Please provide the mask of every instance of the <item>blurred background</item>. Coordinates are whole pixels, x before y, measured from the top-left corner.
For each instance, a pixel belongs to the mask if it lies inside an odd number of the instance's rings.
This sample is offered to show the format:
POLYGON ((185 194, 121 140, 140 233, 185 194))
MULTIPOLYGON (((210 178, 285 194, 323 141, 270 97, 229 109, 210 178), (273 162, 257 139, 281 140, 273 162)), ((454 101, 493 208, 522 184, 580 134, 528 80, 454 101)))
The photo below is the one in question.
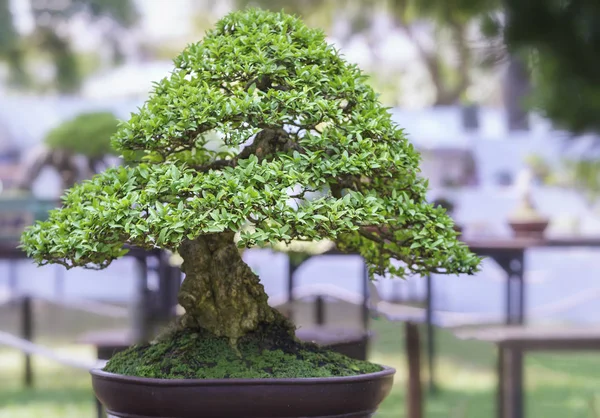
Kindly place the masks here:
MULTIPOLYGON (((471 277, 415 277, 401 282, 380 278, 372 285, 366 284, 362 260, 354 255, 320 254, 330 249, 327 245, 308 245, 286 253, 255 249, 245 251, 244 257, 261 278, 273 303, 292 315, 310 339, 317 339, 324 327, 336 330, 340 350, 398 368, 394 390, 377 417, 491 417, 496 415, 497 349, 493 342, 463 337, 507 323, 528 332, 548 332, 548 338, 564 338, 564 330, 591 329, 600 322, 600 284, 597 263, 600 246, 599 168, 600 88, 598 67, 600 8, 593 1, 509 0, 0 0, 0 418, 39 417, 94 417, 97 413, 86 368, 123 346, 145 338, 177 312, 175 294, 181 280, 175 259, 168 254, 134 252, 103 271, 64 270, 61 266, 34 267, 16 247, 21 229, 57 206, 63 190, 111 165, 123 163, 110 149, 109 139, 119 122, 142 105, 154 82, 169 74, 173 58, 229 11, 252 6, 298 14, 312 27, 322 28, 348 61, 358 64, 370 77, 370 83, 421 154, 423 175, 430 179, 431 199, 447 207, 472 249, 486 256, 481 274, 471 277), (409 370, 416 364, 424 370, 416 376, 422 391, 409 384, 409 370), (406 341, 407 321, 420 331, 418 341, 406 341), (422 415, 407 415, 407 404, 423 403, 422 415), (420 356, 406 356, 415 343, 420 356)), ((525 409, 529 417, 600 417, 599 354, 591 353, 532 353, 524 358, 525 409)))

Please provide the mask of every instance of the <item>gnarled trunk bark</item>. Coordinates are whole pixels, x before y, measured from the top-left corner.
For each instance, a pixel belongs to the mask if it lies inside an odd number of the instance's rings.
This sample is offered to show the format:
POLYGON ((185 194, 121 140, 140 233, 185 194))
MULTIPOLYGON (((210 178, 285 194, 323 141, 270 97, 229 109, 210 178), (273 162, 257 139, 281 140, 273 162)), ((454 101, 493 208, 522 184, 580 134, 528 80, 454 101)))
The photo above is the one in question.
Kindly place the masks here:
POLYGON ((178 297, 179 302, 186 311, 182 321, 183 327, 200 327, 209 331, 218 336, 228 337, 234 344, 242 336, 258 328, 260 323, 271 323, 282 320, 282 315, 267 304, 268 297, 259 279, 242 259, 234 240, 234 232, 225 232, 201 236, 193 240, 186 240, 179 246, 179 253, 183 259, 182 270, 186 275, 178 297))

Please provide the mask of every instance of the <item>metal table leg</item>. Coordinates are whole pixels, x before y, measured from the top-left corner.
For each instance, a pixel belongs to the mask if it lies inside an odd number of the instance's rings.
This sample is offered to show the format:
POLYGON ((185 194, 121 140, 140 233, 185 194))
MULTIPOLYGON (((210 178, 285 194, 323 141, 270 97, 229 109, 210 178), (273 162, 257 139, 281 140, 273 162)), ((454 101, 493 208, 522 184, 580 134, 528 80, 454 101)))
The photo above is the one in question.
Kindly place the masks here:
POLYGON ((429 374, 428 378, 429 382, 429 391, 432 395, 436 393, 435 376, 435 330, 433 322, 433 295, 432 278, 430 274, 426 278, 426 318, 427 340, 427 352, 428 370, 429 374))

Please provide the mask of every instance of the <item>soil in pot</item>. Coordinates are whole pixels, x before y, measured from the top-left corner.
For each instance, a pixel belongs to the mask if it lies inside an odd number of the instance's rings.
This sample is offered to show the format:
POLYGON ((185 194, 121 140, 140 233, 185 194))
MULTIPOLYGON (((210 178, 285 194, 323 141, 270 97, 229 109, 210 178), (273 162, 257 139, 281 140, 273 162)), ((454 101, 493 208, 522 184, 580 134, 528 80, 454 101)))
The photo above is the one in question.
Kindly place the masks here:
POLYGON ((382 371, 381 366, 364 361, 353 359, 310 343, 301 342, 291 336, 288 324, 271 324, 260 326, 258 330, 243 336, 234 346, 226 337, 218 337, 203 329, 175 329, 160 337, 153 343, 135 346, 114 355, 105 367, 104 371, 124 375, 152 378, 177 379, 265 378, 296 378, 352 376, 382 371))

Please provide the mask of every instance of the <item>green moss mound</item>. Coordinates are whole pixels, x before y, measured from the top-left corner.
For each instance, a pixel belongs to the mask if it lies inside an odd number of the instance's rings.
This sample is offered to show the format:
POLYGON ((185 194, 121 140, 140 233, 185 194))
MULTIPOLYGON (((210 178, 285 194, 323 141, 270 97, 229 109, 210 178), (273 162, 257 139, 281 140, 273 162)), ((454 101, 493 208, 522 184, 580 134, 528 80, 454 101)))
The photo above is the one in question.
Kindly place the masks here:
POLYGON ((232 347, 227 338, 217 337, 204 330, 177 330, 154 343, 132 347, 115 355, 106 365, 104 371, 125 375, 151 378, 184 379, 196 378, 205 379, 228 378, 296 378, 350 376, 376 372, 382 370, 381 366, 364 361, 355 360, 341 354, 311 344, 294 341, 286 331, 263 327, 259 331, 247 335, 239 340, 236 348, 232 347))

